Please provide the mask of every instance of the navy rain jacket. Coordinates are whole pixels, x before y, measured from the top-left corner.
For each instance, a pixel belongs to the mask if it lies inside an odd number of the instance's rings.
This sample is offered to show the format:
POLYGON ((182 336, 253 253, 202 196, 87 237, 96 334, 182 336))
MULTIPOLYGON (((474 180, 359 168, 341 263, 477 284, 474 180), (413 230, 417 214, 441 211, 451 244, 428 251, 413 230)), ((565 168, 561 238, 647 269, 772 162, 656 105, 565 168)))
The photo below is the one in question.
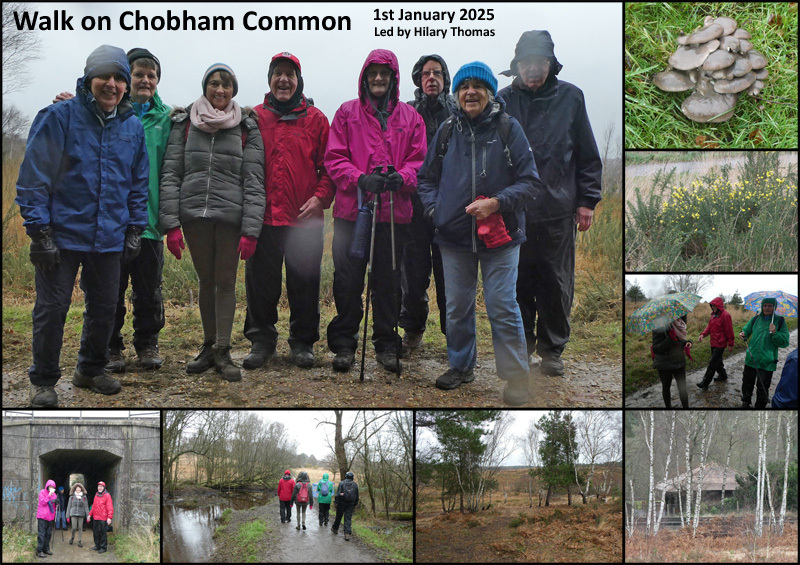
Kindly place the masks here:
POLYGON ((477 124, 473 124, 462 110, 457 110, 447 151, 442 161, 441 178, 433 178, 434 172, 430 170, 442 128, 437 131, 418 176, 418 191, 425 210, 434 209, 435 243, 475 251, 488 249, 477 234, 475 218, 465 212, 465 208, 479 196, 496 197, 500 203, 500 211, 512 241, 499 248, 520 244, 525 241, 525 207, 531 205, 540 190, 540 182, 532 152, 523 130, 515 118, 510 118, 511 128, 508 142, 514 167, 509 167, 496 121, 505 106, 503 100, 495 99, 477 119, 477 124))
POLYGON ((61 249, 91 252, 121 252, 128 224, 145 229, 148 219, 147 209, 149 165, 143 123, 135 116, 127 93, 117 108, 117 117, 104 122, 97 113, 98 109, 84 76, 77 81, 77 97, 45 107, 37 114, 28 137, 25 157, 19 172, 16 202, 20 207, 27 233, 32 234, 50 225, 56 246, 61 249))

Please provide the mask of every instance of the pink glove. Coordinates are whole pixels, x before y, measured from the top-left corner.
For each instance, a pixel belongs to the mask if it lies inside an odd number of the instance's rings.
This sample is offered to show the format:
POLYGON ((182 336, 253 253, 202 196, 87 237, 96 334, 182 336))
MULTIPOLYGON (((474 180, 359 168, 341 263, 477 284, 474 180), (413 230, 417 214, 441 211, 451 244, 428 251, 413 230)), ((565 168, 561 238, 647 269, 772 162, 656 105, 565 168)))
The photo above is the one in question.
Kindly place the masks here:
POLYGON ((167 245, 168 249, 177 259, 181 259, 181 250, 185 249, 185 245, 180 227, 171 228, 167 233, 167 245))
POLYGON ((67 524, 68 523, 70 523, 70 519, 68 516, 66 519, 67 524))
POLYGON ((256 248, 257 242, 257 238, 252 236, 245 235, 241 236, 239 245, 237 250, 240 255, 241 259, 246 261, 248 259, 254 254, 256 248))

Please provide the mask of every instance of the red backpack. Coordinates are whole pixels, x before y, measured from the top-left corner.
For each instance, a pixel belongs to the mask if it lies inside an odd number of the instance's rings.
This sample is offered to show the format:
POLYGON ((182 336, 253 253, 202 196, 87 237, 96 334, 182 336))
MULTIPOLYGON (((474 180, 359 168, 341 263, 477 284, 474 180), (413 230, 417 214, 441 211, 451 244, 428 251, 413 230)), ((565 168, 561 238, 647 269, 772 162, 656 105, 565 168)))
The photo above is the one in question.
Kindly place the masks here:
POLYGON ((298 503, 309 503, 308 487, 307 489, 308 483, 300 483, 300 488, 298 493, 296 499, 298 503))

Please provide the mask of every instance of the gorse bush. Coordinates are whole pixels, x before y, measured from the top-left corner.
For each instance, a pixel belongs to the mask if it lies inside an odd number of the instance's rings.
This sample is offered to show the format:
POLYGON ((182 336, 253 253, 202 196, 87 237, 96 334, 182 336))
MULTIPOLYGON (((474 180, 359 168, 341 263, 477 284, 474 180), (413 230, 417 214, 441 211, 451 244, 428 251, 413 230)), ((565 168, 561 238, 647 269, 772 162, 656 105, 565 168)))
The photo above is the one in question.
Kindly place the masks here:
POLYGON ((626 264, 629 270, 700 271, 797 271, 797 176, 795 171, 780 172, 777 151, 748 155, 736 182, 729 180, 730 166, 723 167, 721 175, 710 174, 687 185, 670 185, 675 169, 667 173, 658 172, 653 179, 653 190, 644 198, 638 190, 628 213, 626 231, 627 243, 626 264))

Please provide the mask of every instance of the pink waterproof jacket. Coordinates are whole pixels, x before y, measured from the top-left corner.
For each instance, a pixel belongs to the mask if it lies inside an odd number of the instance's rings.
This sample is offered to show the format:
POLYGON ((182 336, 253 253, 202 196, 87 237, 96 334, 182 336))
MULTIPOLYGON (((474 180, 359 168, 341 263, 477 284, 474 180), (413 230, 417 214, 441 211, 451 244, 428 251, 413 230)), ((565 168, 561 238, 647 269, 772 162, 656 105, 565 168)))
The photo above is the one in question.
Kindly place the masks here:
MULTIPOLYGON (((377 48, 368 55, 359 76, 359 98, 343 103, 337 111, 331 126, 324 163, 329 174, 336 186, 336 195, 333 210, 333 217, 355 221, 358 208, 357 182, 361 175, 372 173, 376 167, 394 166, 403 178, 404 184, 394 195, 394 218, 396 223, 410 223, 412 215, 411 195, 417 188, 417 173, 423 163, 427 149, 425 125, 423 120, 413 107, 399 100, 399 67, 397 59, 393 52, 377 48), (365 83, 367 66, 374 64, 386 64, 395 72, 394 87, 389 93, 387 129, 383 130, 370 100, 368 87, 365 83)), ((382 194, 381 209, 377 218, 379 222, 389 222, 389 194, 382 194)))
POLYGON ((36 517, 49 521, 53 520, 55 516, 55 502, 57 498, 57 494, 55 492, 51 494, 49 492, 49 486, 55 488, 55 482, 52 480, 48 480, 44 489, 40 491, 38 499, 38 504, 36 517), (54 502, 52 503, 53 511, 48 503, 51 499, 54 502))

